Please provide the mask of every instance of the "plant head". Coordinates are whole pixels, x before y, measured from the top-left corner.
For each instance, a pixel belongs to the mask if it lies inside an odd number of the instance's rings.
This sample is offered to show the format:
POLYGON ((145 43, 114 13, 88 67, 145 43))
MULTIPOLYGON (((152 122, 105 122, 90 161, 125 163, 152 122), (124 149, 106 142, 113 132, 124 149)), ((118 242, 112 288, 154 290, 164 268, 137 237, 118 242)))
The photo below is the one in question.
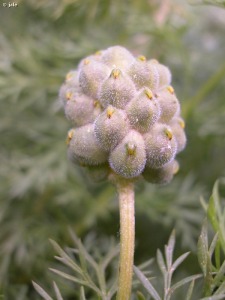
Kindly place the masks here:
POLYGON ((178 164, 175 160, 176 154, 183 150, 186 144, 186 136, 184 130, 184 122, 180 116, 180 105, 175 93, 174 89, 171 85, 171 74, 169 69, 154 59, 148 60, 143 56, 134 57, 128 50, 120 46, 114 46, 89 56, 81 61, 77 70, 73 70, 68 73, 59 94, 63 104, 66 116, 73 126, 68 135, 68 155, 72 162, 81 166, 89 173, 95 171, 95 180, 100 172, 99 180, 106 179, 110 172, 114 173, 123 178, 130 179, 136 178, 142 175, 148 182, 160 184, 169 182, 178 170, 178 164), (100 170, 104 170, 103 174, 100 170))

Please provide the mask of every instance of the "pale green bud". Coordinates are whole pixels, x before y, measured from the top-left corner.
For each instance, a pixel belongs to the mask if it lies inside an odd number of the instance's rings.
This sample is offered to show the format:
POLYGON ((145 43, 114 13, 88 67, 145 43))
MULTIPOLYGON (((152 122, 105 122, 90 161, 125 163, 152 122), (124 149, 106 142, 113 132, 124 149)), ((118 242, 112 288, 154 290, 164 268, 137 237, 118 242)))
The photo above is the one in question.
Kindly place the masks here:
POLYGON ((95 122, 95 124, 94 129, 97 140, 102 148, 105 150, 109 150, 115 148, 128 132, 129 130, 129 123, 127 119, 126 113, 122 110, 116 108, 112 106, 110 106, 100 115, 99 115, 95 122))
POLYGON ((65 81, 61 88, 60 89, 59 93, 59 97, 63 104, 64 106, 67 102, 67 101, 71 99, 73 94, 75 93, 82 92, 80 87, 79 82, 78 71, 74 70, 71 70, 66 76, 65 81))
POLYGON ((133 128, 143 133, 148 131, 153 124, 159 119, 160 113, 160 107, 157 100, 151 90, 147 88, 143 88, 129 103, 126 108, 126 110, 130 123, 132 127, 133 128))
POLYGON ((149 63, 154 65, 159 75, 159 88, 165 87, 171 84, 172 76, 170 71, 169 68, 164 65, 159 63, 157 60, 153 59, 152 59, 148 61, 150 62, 149 63))
POLYGON ((104 150, 100 148, 98 143, 97 142, 94 132, 94 126, 93 124, 90 124, 83 126, 68 132, 68 155, 70 159, 74 162, 78 161, 80 163, 86 165, 96 165, 101 164, 107 161, 107 154, 104 150))
POLYGON ((67 100, 67 102, 65 106, 65 114, 68 120, 75 126, 82 126, 94 121, 95 117, 94 112, 94 103, 92 99, 87 96, 83 94, 73 93, 75 94, 72 94, 71 98, 67 100))
POLYGON ((68 87, 72 87, 77 89, 78 88, 80 87, 79 80, 79 72, 76 70, 72 70, 68 72, 65 79, 65 83, 68 87))
POLYGON ((113 46, 104 51, 104 52, 102 56, 102 62, 103 62, 108 66, 111 68, 116 69, 116 68, 121 69, 126 69, 131 65, 134 60, 134 58, 132 54, 126 49, 124 47, 118 46, 113 46))
POLYGON ((87 60, 84 60, 83 65, 80 70, 79 78, 79 82, 84 93, 87 95, 96 99, 98 95, 100 86, 101 86, 105 79, 109 76, 110 72, 110 69, 105 65, 99 62, 92 60, 87 60))
POLYGON ((178 117, 173 118, 169 124, 169 125, 171 128, 177 142, 177 153, 181 152, 184 148, 185 148, 187 139, 184 131, 185 125, 185 123, 183 119, 178 117))
POLYGON ((59 98, 63 104, 64 106, 68 103, 66 102, 71 99, 73 95, 77 93, 77 89, 67 85, 68 84, 63 84, 60 89, 59 94, 59 98))
POLYGON ((103 179, 108 177, 108 172, 113 172, 125 178, 132 178, 137 177, 143 173, 144 178, 153 183, 165 183, 171 180, 174 173, 174 169, 177 164, 174 160, 176 154, 186 146, 186 137, 183 129, 184 123, 180 116, 180 105, 171 85, 171 74, 168 68, 154 60, 147 61, 144 56, 135 57, 127 50, 120 46, 115 46, 88 56, 80 62, 77 70, 73 70, 68 73, 64 83, 60 90, 59 96, 63 103, 66 117, 71 121, 74 127, 68 134, 68 155, 73 162, 81 166, 85 166, 85 170, 95 179, 103 179))
POLYGON ((136 131, 131 130, 122 141, 111 153, 109 158, 109 162, 112 169, 118 174, 123 177, 127 178, 131 178, 139 176, 142 172, 145 166, 146 160, 145 146, 143 138, 141 134, 136 131))
POLYGON ((102 55, 104 51, 98 51, 93 54, 88 56, 81 60, 79 64, 78 65, 78 70, 82 69, 83 66, 86 65, 92 61, 101 62, 102 60, 102 55))
POLYGON ((179 165, 177 161, 175 160, 173 160, 173 161, 160 168, 155 169, 148 167, 145 168, 142 175, 143 175, 144 179, 149 182, 155 184, 166 184, 170 182, 173 178, 173 176, 177 173, 179 169, 179 165))
POLYGON ((152 168, 159 168, 173 160, 175 156, 177 148, 177 143, 175 137, 174 138, 171 128, 167 125, 158 123, 153 126, 149 132, 144 135, 146 149, 147 161, 147 165, 152 168))
POLYGON ((111 105, 118 108, 123 109, 126 105, 133 97, 135 93, 136 92, 135 87, 131 79, 127 75, 122 73, 120 69, 113 69, 110 75, 106 81, 102 84, 99 94, 99 100, 103 107, 105 108, 111 105))
POLYGON ((157 99, 160 105, 161 109, 161 116, 159 121, 163 123, 168 123, 174 116, 180 112, 180 105, 178 100, 175 94, 174 90, 172 86, 169 86, 158 92, 157 93, 157 99))
POLYGON ((137 88, 138 89, 140 89, 144 87, 148 87, 149 88, 153 91, 157 90, 159 83, 159 75, 156 67, 155 64, 154 64, 147 62, 145 56, 141 56, 136 59, 136 60, 131 66, 128 71, 128 73, 131 77, 137 88))

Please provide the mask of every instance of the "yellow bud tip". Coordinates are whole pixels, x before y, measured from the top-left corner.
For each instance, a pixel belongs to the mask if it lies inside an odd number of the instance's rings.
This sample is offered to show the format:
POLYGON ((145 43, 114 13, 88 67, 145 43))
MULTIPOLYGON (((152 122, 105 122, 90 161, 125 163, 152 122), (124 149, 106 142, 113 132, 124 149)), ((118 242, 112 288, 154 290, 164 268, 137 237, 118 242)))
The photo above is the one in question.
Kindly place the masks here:
POLYGON ((111 74, 114 78, 115 79, 116 79, 120 76, 121 72, 119 69, 114 69, 111 74))
POLYGON ((95 54, 97 56, 102 54, 102 52, 100 51, 96 51, 95 54))
POLYGON ((114 112, 115 111, 113 107, 108 107, 106 111, 107 117, 110 119, 114 112))
POLYGON ((175 94, 173 93, 175 92, 173 87, 172 86, 168 86, 167 89, 171 94, 175 94))
POLYGON ((88 65, 90 62, 90 60, 88 59, 86 59, 83 61, 84 65, 88 65))
POLYGON ((151 90, 147 90, 146 88, 145 93, 145 95, 151 100, 153 97, 153 92, 152 94, 151 90))
POLYGON ((136 145, 132 143, 128 143, 126 146, 127 153, 130 157, 131 156, 135 155, 136 151, 136 145))
POLYGON ((98 100, 94 100, 93 104, 95 108, 98 107, 100 107, 100 104, 98 100))
POLYGON ((70 80, 72 77, 72 73, 70 71, 66 76, 66 81, 70 80))
POLYGON ((137 59, 140 61, 144 61, 142 62, 146 61, 146 57, 142 55, 141 55, 137 57, 139 58, 137 59))
POLYGON ((184 120, 180 119, 179 122, 180 125, 183 130, 185 128, 185 124, 184 120))
POLYGON ((72 96, 72 92, 70 91, 69 90, 66 94, 66 99, 69 100, 70 100, 72 96))
POLYGON ((70 130, 67 135, 66 143, 68 146, 73 136, 74 132, 74 130, 70 130))
POLYGON ((166 135, 169 139, 170 141, 172 139, 173 135, 171 131, 172 130, 166 129, 165 128, 165 133, 166 135))

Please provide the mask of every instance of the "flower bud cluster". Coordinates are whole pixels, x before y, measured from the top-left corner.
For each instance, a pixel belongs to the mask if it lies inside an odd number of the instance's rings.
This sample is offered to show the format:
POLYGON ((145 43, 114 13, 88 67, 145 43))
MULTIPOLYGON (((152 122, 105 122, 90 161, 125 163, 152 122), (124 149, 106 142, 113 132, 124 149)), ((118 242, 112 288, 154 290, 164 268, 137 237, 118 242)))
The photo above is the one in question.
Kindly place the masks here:
POLYGON ((135 57, 126 49, 120 46, 114 46, 83 59, 76 70, 71 71, 67 74, 65 82, 60 90, 60 98, 63 103, 66 117, 72 123, 73 127, 68 133, 68 155, 72 162, 85 168, 93 179, 98 180, 106 179, 110 171, 114 172, 124 178, 134 178, 142 174, 145 179, 152 183, 166 183, 170 181, 178 170, 179 166, 175 158, 176 154, 184 149, 186 142, 186 138, 184 130, 184 122, 180 116, 180 105, 171 83, 171 74, 169 69, 154 59, 148 60, 143 56, 135 57))

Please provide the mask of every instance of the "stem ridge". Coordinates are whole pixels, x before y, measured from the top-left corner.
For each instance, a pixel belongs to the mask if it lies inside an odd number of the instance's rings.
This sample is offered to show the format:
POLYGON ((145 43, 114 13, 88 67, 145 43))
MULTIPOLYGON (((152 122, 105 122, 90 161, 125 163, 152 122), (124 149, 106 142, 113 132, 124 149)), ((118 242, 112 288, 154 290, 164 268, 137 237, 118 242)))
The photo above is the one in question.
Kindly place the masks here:
POLYGON ((134 185, 132 182, 124 181, 122 183, 118 183, 117 187, 119 195, 120 217, 120 251, 119 274, 118 291, 117 296, 117 300, 129 300, 131 295, 132 282, 133 268, 134 252, 135 234, 135 212, 134 189, 134 185))

